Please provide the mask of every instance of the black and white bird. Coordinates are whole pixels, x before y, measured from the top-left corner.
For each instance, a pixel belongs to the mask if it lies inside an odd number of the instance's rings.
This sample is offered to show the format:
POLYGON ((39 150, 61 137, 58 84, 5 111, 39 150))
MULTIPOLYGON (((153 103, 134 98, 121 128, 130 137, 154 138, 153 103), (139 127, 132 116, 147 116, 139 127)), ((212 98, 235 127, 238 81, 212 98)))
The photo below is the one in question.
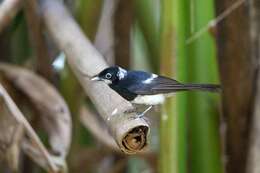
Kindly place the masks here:
POLYGON ((109 67, 105 69, 95 76, 90 79, 96 81, 104 81, 111 88, 124 98, 132 103, 136 104, 149 105, 153 105, 162 104, 165 100, 166 97, 172 96, 174 92, 193 90, 203 91, 216 92, 220 90, 220 86, 215 84, 183 84, 175 80, 168 77, 158 75, 142 71, 128 71, 122 68, 117 66, 112 66, 114 67, 109 67))

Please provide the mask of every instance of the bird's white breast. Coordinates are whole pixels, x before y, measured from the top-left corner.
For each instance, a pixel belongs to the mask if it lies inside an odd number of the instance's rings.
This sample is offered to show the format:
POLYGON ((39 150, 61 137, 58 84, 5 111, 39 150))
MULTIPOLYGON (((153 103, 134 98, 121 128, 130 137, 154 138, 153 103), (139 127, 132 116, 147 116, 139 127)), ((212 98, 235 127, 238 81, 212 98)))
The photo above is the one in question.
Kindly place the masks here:
POLYGON ((163 94, 158 94, 156 95, 151 95, 141 96, 137 96, 132 102, 132 103, 139 104, 151 105, 155 105, 162 104, 165 100, 165 98, 163 94))

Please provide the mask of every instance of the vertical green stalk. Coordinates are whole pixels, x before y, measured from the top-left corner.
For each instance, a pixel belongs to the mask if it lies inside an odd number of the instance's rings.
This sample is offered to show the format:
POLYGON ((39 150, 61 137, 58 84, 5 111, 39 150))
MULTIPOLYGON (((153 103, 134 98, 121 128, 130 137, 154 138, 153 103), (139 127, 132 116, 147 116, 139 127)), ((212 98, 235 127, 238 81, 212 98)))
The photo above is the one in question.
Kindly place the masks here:
MULTIPOLYGON (((187 65, 188 63, 188 55, 186 41, 188 37, 189 25, 189 4, 188 0, 163 0, 162 3, 161 19, 162 24, 161 35, 161 73, 170 76, 175 76, 179 81, 186 82, 188 79, 187 65)), ((187 122, 186 118, 187 114, 187 93, 181 93, 174 97, 169 99, 163 107, 161 121, 161 141, 160 170, 162 173, 167 172, 187 173, 187 122)))
MULTIPOLYGON (((162 173, 178 173, 177 145, 178 147, 177 136, 177 131, 178 127, 176 105, 176 98, 172 96, 172 98, 166 101, 162 108, 161 122, 160 133, 160 156, 159 171, 162 173)), ((176 69, 176 53, 175 55, 176 47, 176 19, 177 15, 176 6, 176 0, 162 0, 161 7, 161 46, 160 50, 161 60, 161 66, 160 64, 162 74, 168 76, 174 76, 176 69)))
POLYGON ((176 100, 175 98, 171 98, 163 105, 162 110, 161 120, 160 137, 160 149, 159 172, 162 173, 177 173, 178 171, 177 148, 178 143, 177 140, 177 130, 178 126, 177 125, 176 100))
MULTIPOLYGON (((218 113, 217 111, 218 99, 216 94, 198 92, 194 92, 189 94, 189 120, 190 152, 190 173, 221 173, 222 171, 220 153, 220 144, 218 126, 218 113)), ((209 83, 218 83, 217 67, 216 58, 216 53, 214 40, 210 33, 206 33, 192 43, 190 47, 190 68, 191 72, 189 72, 190 76, 190 81, 194 82, 209 83)), ((213 0, 190 0, 191 7, 193 10, 191 15, 194 21, 192 21, 195 32, 207 24, 207 22, 214 17, 214 4, 213 0)))
MULTIPOLYGON (((188 81, 188 75, 189 73, 187 69, 189 60, 188 49, 186 42, 189 36, 189 0, 179 0, 176 4, 177 21, 176 22, 177 44, 176 48, 177 63, 176 61, 177 67, 177 77, 178 81, 184 82, 184 83, 188 81)), ((188 131, 187 120, 188 110, 187 106, 188 102, 188 96, 187 92, 177 93, 177 104, 178 128, 178 139, 177 137, 178 145, 178 173, 187 173, 187 166, 188 168, 187 161, 187 156, 188 150, 187 152, 188 144, 187 135, 188 131)))

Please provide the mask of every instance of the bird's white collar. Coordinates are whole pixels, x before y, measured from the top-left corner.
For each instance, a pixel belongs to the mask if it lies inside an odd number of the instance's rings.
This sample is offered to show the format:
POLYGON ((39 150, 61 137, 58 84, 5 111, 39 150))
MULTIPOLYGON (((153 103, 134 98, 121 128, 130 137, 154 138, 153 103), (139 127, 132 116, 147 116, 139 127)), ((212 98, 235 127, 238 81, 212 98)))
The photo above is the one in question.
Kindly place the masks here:
POLYGON ((124 69, 120 67, 118 67, 119 69, 118 73, 117 73, 119 80, 123 79, 127 74, 127 71, 124 69))

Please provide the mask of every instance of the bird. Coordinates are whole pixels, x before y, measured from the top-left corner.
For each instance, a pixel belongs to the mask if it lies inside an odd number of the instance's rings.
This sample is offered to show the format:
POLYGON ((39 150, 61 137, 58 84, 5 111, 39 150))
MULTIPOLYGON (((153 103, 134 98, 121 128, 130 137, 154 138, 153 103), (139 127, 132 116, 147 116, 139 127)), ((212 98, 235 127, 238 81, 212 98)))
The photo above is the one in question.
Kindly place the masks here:
POLYGON ((117 66, 113 66, 106 68, 90 79, 93 81, 101 81, 105 82, 108 86, 120 95, 120 96, 134 104, 143 105, 148 105, 149 107, 145 112, 151 109, 152 106, 162 104, 166 98, 174 95, 174 93, 182 91, 199 91, 216 92, 220 91, 220 85, 216 84, 183 84, 172 78, 143 71, 127 70, 121 67, 117 66))

